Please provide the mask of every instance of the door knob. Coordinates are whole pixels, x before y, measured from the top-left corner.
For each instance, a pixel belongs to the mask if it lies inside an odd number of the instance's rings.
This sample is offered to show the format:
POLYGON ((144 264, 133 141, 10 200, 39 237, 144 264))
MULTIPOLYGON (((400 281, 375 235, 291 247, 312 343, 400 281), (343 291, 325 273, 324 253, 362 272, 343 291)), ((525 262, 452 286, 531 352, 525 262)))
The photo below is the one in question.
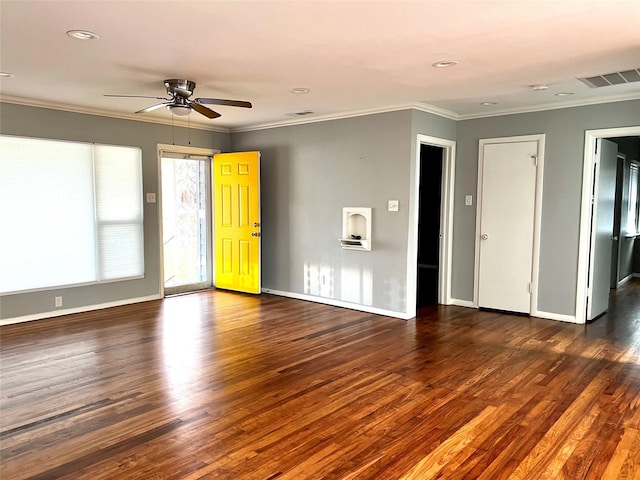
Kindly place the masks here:
POLYGON ((481 237, 482 240, 487 240, 488 238, 488 234, 482 234, 481 237))
POLYGON ((615 241, 619 241, 617 240, 619 239, 617 235, 614 236, 613 237, 612 235, 611 240, 615 241))

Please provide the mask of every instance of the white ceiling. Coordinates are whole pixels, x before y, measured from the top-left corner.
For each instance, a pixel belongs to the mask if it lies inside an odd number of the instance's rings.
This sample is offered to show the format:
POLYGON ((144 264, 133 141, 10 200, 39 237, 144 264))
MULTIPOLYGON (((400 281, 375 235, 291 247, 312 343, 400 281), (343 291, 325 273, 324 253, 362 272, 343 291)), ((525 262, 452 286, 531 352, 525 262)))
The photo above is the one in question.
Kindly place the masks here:
MULTIPOLYGON (((106 98, 102 94, 122 94, 164 96, 163 79, 184 78, 197 82, 194 97, 226 98, 252 101, 254 109, 212 106, 223 116, 212 121, 192 113, 191 124, 232 130, 301 120, 288 114, 310 109, 316 113, 305 120, 416 106, 462 118, 640 97, 640 83, 591 89, 575 78, 640 68, 640 1, 597 0, 463 1, 142 1, 0 1, 0 70, 16 76, 1 80, 0 93, 6 101, 128 117, 155 100, 106 98), (74 28, 98 33, 100 40, 78 42, 64 33, 74 28), (459 65, 445 69, 432 68, 433 62, 456 59, 459 65), (293 87, 309 87, 312 92, 302 95, 289 92, 293 87), (548 91, 532 91, 531 84, 548 83, 548 91), (561 91, 575 93, 567 97, 554 96, 561 91), (498 102, 493 106, 480 105, 484 101, 498 102)), ((152 121, 171 122, 171 114, 164 108, 139 116, 152 121)))

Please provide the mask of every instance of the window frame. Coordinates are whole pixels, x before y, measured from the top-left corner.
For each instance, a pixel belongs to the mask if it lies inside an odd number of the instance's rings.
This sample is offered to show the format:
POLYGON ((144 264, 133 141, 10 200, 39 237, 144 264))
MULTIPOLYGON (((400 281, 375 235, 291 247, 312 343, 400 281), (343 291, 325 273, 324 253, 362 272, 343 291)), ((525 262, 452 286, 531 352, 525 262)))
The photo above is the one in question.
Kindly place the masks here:
POLYGON ((628 172, 627 188, 628 193, 627 200, 627 219, 625 229, 626 233, 625 234, 626 237, 633 237, 640 236, 640 162, 633 160, 629 163, 628 172), (634 189, 635 197, 634 202, 631 201, 632 193, 632 189, 634 189), (631 215, 633 221, 629 219, 631 215))
MULTIPOLYGON (((144 278, 146 273, 144 235, 144 201, 142 147, 137 146, 115 145, 100 143, 14 135, 0 134, 0 138, 11 139, 27 143, 33 141, 33 151, 48 146, 46 142, 89 147, 73 160, 90 164, 91 171, 90 178, 85 179, 87 183, 88 195, 92 196, 93 224, 89 228, 93 227, 95 235, 87 240, 86 247, 91 249, 95 258, 95 269, 89 277, 74 282, 72 278, 65 279, 52 275, 53 279, 39 283, 35 282, 31 285, 24 281, 17 283, 4 285, 0 296, 52 290, 110 283, 144 278), (127 208, 136 212, 134 220, 123 218, 115 223, 134 225, 136 230, 132 237, 125 239, 137 245, 135 259, 129 266, 125 257, 125 263, 120 263, 119 267, 125 266, 132 274, 119 277, 107 277, 106 273, 111 265, 102 266, 99 260, 106 250, 114 246, 103 242, 97 234, 102 222, 98 217, 98 199, 96 198, 98 175, 96 171, 97 158, 101 153, 96 153, 100 147, 112 147, 128 149, 128 155, 137 163, 132 166, 136 178, 129 182, 130 198, 127 208), (131 198, 135 199, 136 205, 133 204, 131 198), (36 142, 42 142, 39 147, 36 142)), ((14 157, 28 162, 30 152, 24 156, 0 158, 9 162, 14 157)), ((6 260, 14 250, 9 246, 2 253, 6 260)), ((11 270, 17 268, 15 262, 9 261, 7 265, 11 270)), ((26 209, 24 215, 29 216, 34 210, 26 209)), ((32 175, 27 169, 29 165, 25 165, 25 175, 32 175)), ((15 226, 9 217, 7 227, 15 226)), ((20 175, 19 167, 12 170, 20 175)), ((34 175, 35 183, 41 178, 34 175)), ((27 262, 25 267, 29 268, 33 265, 27 262)), ((113 255, 117 248, 107 254, 113 255)), ((45 251, 45 256, 52 253, 45 251)), ((24 185, 30 184, 27 179, 24 185)), ((109 172, 115 172, 114 167, 109 172)))

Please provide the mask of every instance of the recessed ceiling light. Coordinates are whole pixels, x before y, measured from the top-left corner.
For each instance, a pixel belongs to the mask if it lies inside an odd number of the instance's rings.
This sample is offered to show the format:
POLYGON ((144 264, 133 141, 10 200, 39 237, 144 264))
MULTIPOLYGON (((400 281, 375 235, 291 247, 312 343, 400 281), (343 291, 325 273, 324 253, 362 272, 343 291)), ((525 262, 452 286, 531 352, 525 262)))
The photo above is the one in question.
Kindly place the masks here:
POLYGON ((535 85, 531 85, 531 89, 535 91, 541 91, 546 90, 550 87, 548 85, 544 84, 537 84, 535 85))
POLYGON ((495 102, 482 102, 481 105, 486 106, 492 106, 498 104, 495 102))
POLYGON ((91 40, 100 39, 99 35, 96 34, 92 32, 84 30, 70 30, 66 32, 68 36, 69 36, 75 39, 82 40, 91 40))
POLYGON ((10 73, 4 72, 0 72, 0 77, 3 78, 12 78, 16 75, 10 73))
POLYGON ((556 93, 555 95, 560 97, 569 96, 575 94, 572 92, 558 92, 560 93, 556 93))
POLYGON ((291 93, 298 94, 306 94, 310 92, 311 90, 311 89, 303 87, 298 87, 290 90, 291 93))
POLYGON ((444 61, 439 61, 432 64, 433 67, 438 68, 445 68, 454 66, 458 64, 460 62, 453 60, 442 60, 444 61))

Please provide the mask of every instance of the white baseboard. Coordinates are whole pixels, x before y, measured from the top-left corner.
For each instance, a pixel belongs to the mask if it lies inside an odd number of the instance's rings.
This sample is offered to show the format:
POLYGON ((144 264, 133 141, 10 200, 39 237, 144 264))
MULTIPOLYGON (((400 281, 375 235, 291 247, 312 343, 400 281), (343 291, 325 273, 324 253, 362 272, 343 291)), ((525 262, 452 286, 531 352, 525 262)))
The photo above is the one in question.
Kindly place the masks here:
MULTIPOLYGON (((535 311, 530 314, 535 317, 566 322, 573 323, 579 323, 575 316, 539 311, 535 311)), ((452 305, 471 308, 479 308, 473 301, 461 300, 452 298, 450 304, 452 305)))
POLYGON ((160 299, 163 298, 160 294, 150 295, 151 296, 133 298, 93 305, 64 309, 62 309, 17 317, 13 317, 4 319, 0 319, 0 326, 50 318, 77 313, 81 313, 112 307, 125 305, 160 299))
POLYGON ((531 313, 531 316, 546 319, 554 320, 571 323, 583 323, 578 321, 575 315, 569 315, 540 311, 535 311, 531 313))
POLYGON ((617 287, 621 287, 637 275, 639 274, 632 274, 634 273, 630 274, 626 277, 621 280, 618 281, 617 286, 617 287))
POLYGON ((385 316, 408 320, 416 316, 407 313, 383 309, 329 298, 291 292, 282 291, 273 289, 263 288, 261 292, 275 295, 329 305, 344 308, 385 316))
POLYGON ((451 298, 450 301, 450 305, 452 305, 470 308, 479 308, 475 305, 473 301, 464 300, 451 298))

